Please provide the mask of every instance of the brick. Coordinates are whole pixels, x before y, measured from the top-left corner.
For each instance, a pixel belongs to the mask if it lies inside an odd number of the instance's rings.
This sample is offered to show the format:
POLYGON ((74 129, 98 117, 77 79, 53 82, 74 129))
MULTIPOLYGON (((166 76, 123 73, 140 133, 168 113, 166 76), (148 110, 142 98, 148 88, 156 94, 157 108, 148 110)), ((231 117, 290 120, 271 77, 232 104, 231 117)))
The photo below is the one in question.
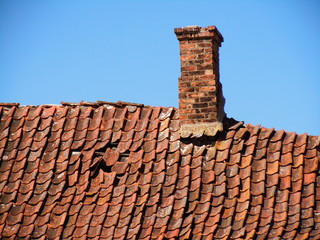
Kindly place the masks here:
POLYGON ((211 48, 213 44, 210 42, 200 42, 196 44, 197 47, 204 48, 211 48))
POLYGON ((205 70, 204 74, 207 75, 213 75, 214 74, 214 70, 210 69, 206 70, 205 70))
POLYGON ((190 71, 201 70, 203 69, 200 69, 196 66, 184 66, 186 67, 181 67, 181 71, 190 71))
POLYGON ((201 81, 194 81, 190 82, 190 86, 196 88, 197 87, 206 86, 210 83, 206 80, 205 81, 199 80, 201 81))
POLYGON ((201 59, 197 59, 195 60, 191 60, 182 62, 182 66, 187 65, 191 65, 196 66, 201 65, 205 63, 208 64, 212 63, 214 62, 210 59, 206 60, 201 59))
POLYGON ((194 54, 195 55, 182 55, 180 58, 181 61, 193 60, 194 59, 198 56, 194 54))
MULTIPOLYGON (((210 53, 210 49, 198 48, 194 49, 191 49, 187 51, 187 54, 197 54, 210 53)), ((182 52, 181 54, 183 54, 182 52)))
POLYGON ((196 67, 197 71, 198 70, 213 69, 213 65, 211 64, 201 64, 203 65, 193 66, 196 67))
POLYGON ((203 114, 189 114, 188 117, 188 119, 200 119, 198 118, 202 119, 200 118, 205 118, 205 115, 203 114))
MULTIPOLYGON (((212 59, 212 54, 200 54, 196 55, 197 57, 197 59, 207 60, 208 59, 212 59)), ((190 60, 192 59, 187 59, 190 60)))
MULTIPOLYGON (((196 88, 194 87, 180 87, 180 94, 184 94, 192 92, 195 92, 196 88)), ((181 97, 183 98, 182 95, 181 97)))
POLYGON ((196 47, 198 45, 194 43, 184 43, 183 45, 183 42, 180 46, 181 51, 182 50, 187 49, 191 49, 196 47))
POLYGON ((182 70, 181 75, 182 77, 187 76, 192 76, 205 75, 209 75, 209 71, 208 73, 209 70, 202 71, 196 70, 198 71, 194 71, 184 72, 182 70))
POLYGON ((215 100, 211 97, 200 97, 200 101, 203 102, 210 102, 215 100))
POLYGON ((214 91, 216 90, 216 86, 206 86, 204 87, 200 87, 200 89, 198 90, 205 92, 210 92, 214 94, 215 92, 214 91))
MULTIPOLYGON (((195 92, 187 94, 189 98, 199 98, 203 97, 204 94, 201 92, 195 92)), ((196 107, 195 105, 194 107, 196 107)))
POLYGON ((196 111, 194 109, 190 108, 186 109, 183 110, 183 112, 182 110, 180 114, 188 115, 190 113, 196 113, 196 111))
POLYGON ((213 75, 208 75, 194 76, 194 79, 192 80, 205 80, 206 81, 214 79, 214 75, 215 77, 214 73, 213 75))
POLYGON ((189 99, 180 99, 180 103, 195 103, 196 100, 194 99, 187 98, 189 99))
POLYGON ((214 111, 214 109, 210 107, 206 108, 204 108, 200 109, 200 113, 208 113, 209 111, 209 113, 214 111))

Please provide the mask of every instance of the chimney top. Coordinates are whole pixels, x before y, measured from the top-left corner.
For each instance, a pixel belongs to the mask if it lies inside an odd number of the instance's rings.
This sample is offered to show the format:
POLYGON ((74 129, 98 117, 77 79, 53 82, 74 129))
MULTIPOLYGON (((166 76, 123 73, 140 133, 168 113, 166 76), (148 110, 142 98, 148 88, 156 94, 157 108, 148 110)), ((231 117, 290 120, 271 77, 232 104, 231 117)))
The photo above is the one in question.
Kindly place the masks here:
POLYGON ((209 38, 214 39, 219 43, 219 46, 221 46, 221 42, 225 41, 224 40, 221 34, 216 27, 217 26, 200 27, 196 25, 192 26, 190 26, 179 28, 175 28, 174 31, 177 36, 178 41, 179 40, 192 39, 209 38))
POLYGON ((225 116, 224 109, 224 99, 222 93, 222 88, 219 79, 219 48, 224 39, 215 26, 204 27, 194 26, 173 29, 180 43, 181 76, 179 79, 179 101, 180 123, 180 134, 182 138, 189 137, 214 136, 217 132, 222 130, 222 123, 225 116))

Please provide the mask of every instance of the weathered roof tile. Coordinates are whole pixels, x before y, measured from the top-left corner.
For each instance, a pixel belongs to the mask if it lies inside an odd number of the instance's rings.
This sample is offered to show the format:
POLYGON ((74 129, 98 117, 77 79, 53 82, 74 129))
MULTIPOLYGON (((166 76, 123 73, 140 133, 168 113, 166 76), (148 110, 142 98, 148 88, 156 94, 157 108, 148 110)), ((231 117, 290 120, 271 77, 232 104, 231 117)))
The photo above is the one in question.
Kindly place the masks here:
POLYGON ((54 238, 60 236, 64 238, 100 238, 121 239, 157 237, 176 238, 195 238, 201 235, 206 239, 285 237, 292 238, 298 235, 317 238, 319 233, 316 229, 320 219, 313 209, 320 209, 318 176, 319 138, 249 125, 226 128, 215 140, 179 139, 179 111, 173 108, 147 107, 140 105, 128 106, 124 103, 112 105, 100 104, 27 107, 21 106, 2 106, 0 113, 0 148, 2 152, 0 164, 0 184, 1 188, 0 221, 3 237, 17 236, 21 238, 54 238))

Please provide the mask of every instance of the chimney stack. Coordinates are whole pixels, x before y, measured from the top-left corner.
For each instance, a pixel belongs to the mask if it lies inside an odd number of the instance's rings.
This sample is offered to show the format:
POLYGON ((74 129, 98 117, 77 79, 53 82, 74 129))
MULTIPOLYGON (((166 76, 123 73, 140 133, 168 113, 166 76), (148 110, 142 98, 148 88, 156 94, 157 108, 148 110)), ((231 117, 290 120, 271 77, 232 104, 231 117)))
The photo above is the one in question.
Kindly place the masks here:
POLYGON ((179 79, 179 104, 180 126, 180 134, 182 138, 191 137, 212 136, 216 135, 217 131, 222 131, 222 123, 225 116, 224 109, 224 99, 222 93, 222 88, 219 79, 219 48, 224 39, 215 26, 204 27, 192 26, 177 28, 174 31, 180 44, 181 77, 179 79))

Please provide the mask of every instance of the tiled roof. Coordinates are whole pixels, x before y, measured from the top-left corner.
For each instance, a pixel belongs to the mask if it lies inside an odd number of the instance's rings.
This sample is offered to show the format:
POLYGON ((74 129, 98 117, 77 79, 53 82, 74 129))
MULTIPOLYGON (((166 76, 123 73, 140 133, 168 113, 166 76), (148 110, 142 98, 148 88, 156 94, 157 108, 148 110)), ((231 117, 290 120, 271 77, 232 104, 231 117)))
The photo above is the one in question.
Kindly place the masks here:
POLYGON ((244 124, 230 119, 224 120, 224 130, 213 137, 180 138, 178 109, 172 108, 154 107, 123 103, 113 104, 100 102, 96 104, 84 103, 80 104, 49 105, 37 106, 1 105, 0 110, 0 232, 3 239, 16 238, 51 239, 57 238, 70 239, 247 239, 320 239, 320 206, 319 137, 309 136, 244 124))

